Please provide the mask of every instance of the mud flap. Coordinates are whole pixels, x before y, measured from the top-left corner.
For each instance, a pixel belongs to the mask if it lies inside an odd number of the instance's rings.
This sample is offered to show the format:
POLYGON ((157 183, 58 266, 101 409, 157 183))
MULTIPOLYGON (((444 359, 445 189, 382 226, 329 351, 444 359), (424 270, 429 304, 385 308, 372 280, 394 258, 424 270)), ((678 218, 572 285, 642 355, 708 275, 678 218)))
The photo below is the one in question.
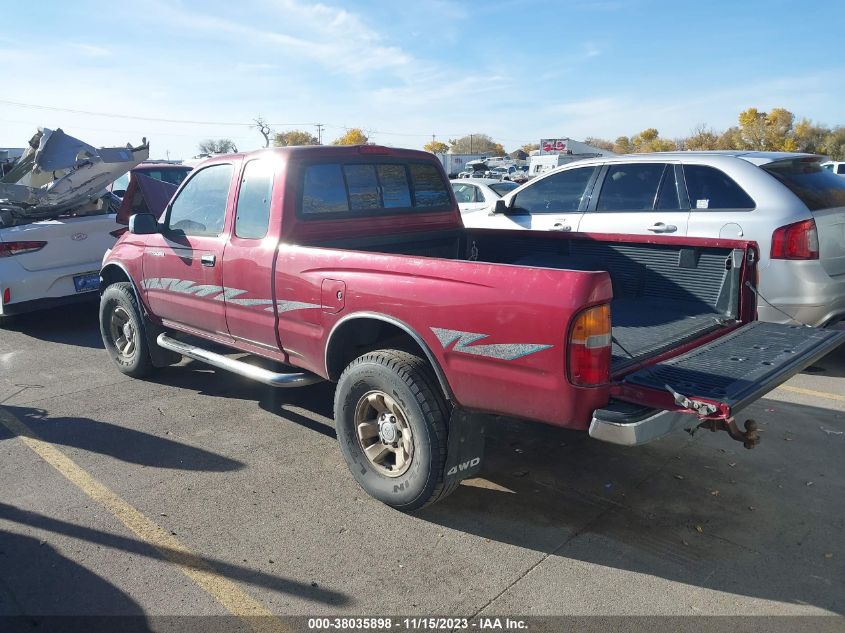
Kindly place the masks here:
POLYGON ((444 468, 444 481, 447 486, 467 478, 475 476, 480 472, 483 461, 485 425, 487 416, 455 408, 452 413, 450 420, 446 462, 444 468))

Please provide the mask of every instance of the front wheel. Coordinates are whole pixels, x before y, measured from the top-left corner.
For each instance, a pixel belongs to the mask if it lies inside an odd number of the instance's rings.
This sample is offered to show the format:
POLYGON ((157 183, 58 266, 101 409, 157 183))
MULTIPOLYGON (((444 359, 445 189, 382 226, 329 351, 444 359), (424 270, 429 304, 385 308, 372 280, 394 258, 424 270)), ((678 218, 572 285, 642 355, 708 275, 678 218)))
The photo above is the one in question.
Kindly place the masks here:
POLYGON ((121 372, 133 377, 142 377, 150 374, 154 369, 150 356, 148 344, 145 335, 141 312, 130 283, 120 282, 107 287, 100 300, 100 331, 106 349, 121 372))
POLYGON ((378 350, 359 356, 345 370, 339 379, 334 405, 336 428, 341 451, 357 483, 371 496, 395 508, 405 511, 415 510, 443 498, 453 490, 456 485, 444 486, 444 471, 446 457, 448 406, 440 388, 426 361, 408 352, 396 350, 378 350))

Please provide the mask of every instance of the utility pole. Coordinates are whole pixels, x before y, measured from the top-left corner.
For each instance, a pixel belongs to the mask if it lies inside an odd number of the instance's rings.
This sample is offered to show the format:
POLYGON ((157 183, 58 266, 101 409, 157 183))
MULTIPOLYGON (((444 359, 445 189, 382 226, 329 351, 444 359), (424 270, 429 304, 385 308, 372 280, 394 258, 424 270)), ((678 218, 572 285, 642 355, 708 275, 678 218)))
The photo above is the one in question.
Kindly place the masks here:
POLYGON ((318 144, 322 146, 322 130, 324 126, 324 124, 318 123, 314 125, 317 129, 318 135, 318 144))

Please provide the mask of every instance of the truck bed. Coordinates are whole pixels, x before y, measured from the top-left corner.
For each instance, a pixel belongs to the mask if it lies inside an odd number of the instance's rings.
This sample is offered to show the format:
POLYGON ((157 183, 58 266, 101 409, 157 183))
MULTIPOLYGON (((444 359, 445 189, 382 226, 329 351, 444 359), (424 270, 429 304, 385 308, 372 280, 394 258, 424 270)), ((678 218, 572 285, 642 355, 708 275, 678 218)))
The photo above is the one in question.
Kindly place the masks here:
POLYGON ((613 331, 613 373, 619 373, 643 360, 715 331, 738 319, 739 271, 742 254, 737 248, 680 246, 664 243, 632 242, 608 242, 580 236, 486 230, 472 230, 424 235, 381 236, 374 238, 359 238, 318 244, 324 246, 386 253, 481 261, 534 267, 590 271, 608 271, 612 281, 614 298, 611 304, 613 331))

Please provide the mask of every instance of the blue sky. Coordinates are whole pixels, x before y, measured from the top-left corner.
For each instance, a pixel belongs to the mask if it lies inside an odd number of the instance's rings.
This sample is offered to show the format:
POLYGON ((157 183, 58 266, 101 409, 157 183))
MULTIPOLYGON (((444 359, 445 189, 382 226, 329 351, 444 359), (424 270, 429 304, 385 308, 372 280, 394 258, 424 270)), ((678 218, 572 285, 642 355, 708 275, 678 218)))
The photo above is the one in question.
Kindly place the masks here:
POLYGON ((779 0, 732 2, 671 0, 465 0, 381 0, 313 3, 300 0, 179 1, 147 0, 129 3, 81 0, 74 2, 4 2, 0 52, 0 146, 22 146, 38 126, 59 127, 96 145, 121 144, 148 136, 155 157, 190 158, 202 138, 232 137, 241 149, 259 148, 263 139, 245 124, 260 113, 279 131, 325 123, 324 140, 338 137, 346 126, 365 128, 376 143, 419 148, 435 134, 441 140, 473 132, 489 133, 509 150, 542 137, 614 137, 654 126, 666 137, 686 135, 699 122, 720 129, 735 123, 737 112, 752 105, 764 110, 778 106, 825 124, 845 124, 845 59, 841 47, 845 2, 779 0), (3 101, 101 113, 196 122, 170 123, 20 107, 3 101))

